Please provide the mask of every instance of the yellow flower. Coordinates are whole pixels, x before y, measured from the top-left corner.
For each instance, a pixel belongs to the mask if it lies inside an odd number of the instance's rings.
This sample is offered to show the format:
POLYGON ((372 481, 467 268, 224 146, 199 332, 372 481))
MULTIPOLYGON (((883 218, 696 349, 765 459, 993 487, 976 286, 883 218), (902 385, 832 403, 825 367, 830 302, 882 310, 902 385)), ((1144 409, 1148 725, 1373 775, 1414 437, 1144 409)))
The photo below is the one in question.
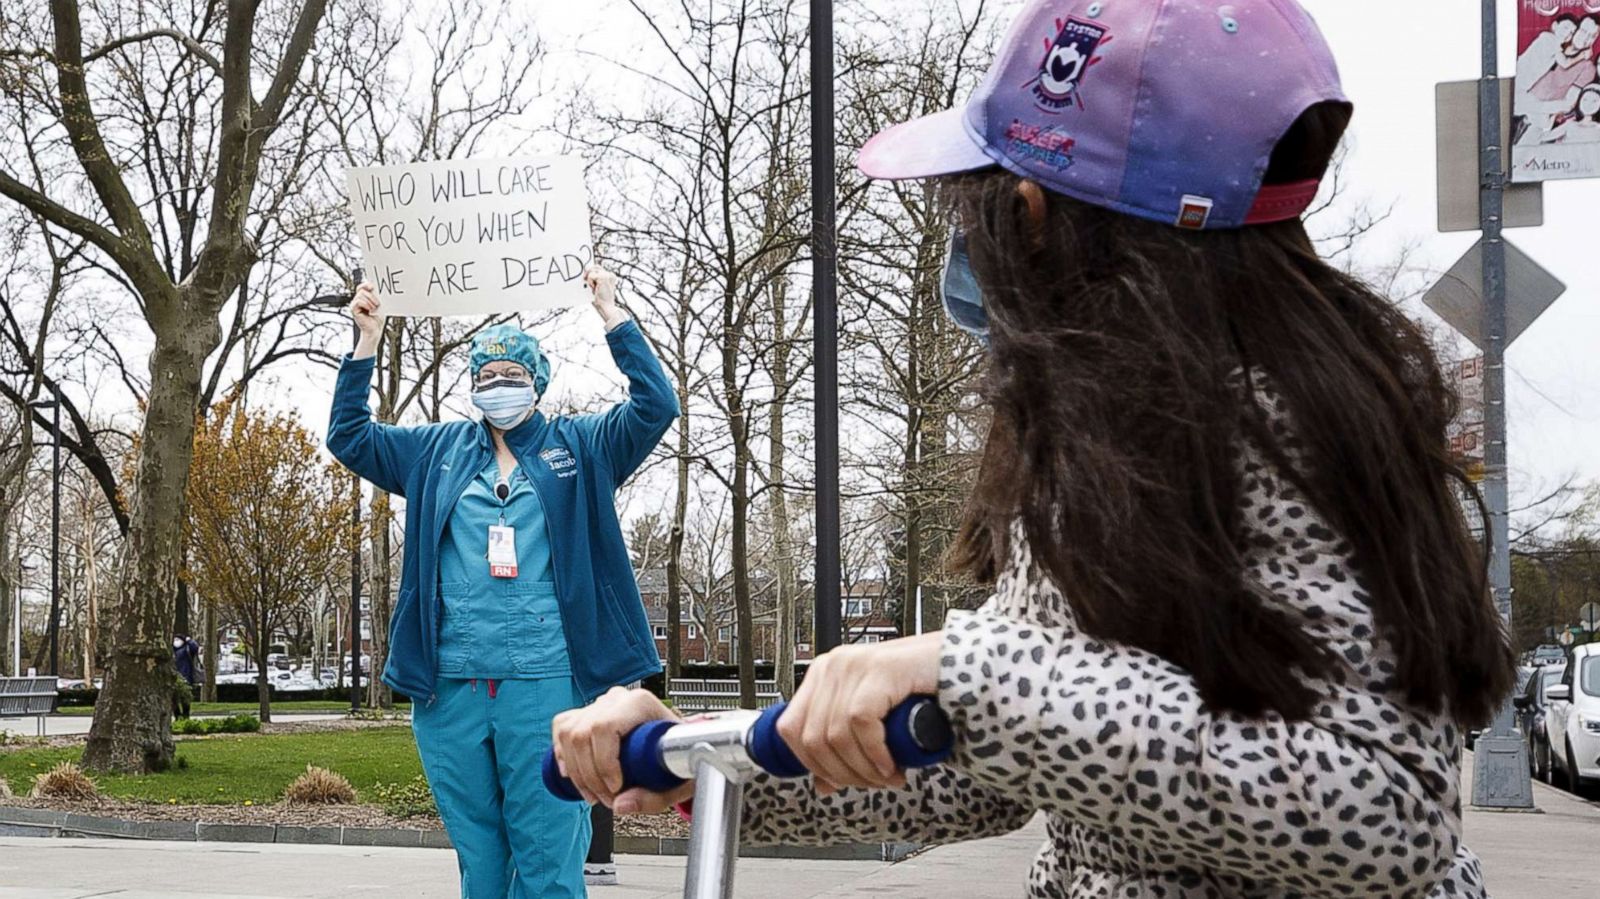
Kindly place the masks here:
POLYGON ((175 797, 173 798, 169 798, 169 805, 175 805, 177 801, 175 797))
POLYGON ((253 801, 249 800, 247 800, 242 804, 245 806, 253 806, 253 801))

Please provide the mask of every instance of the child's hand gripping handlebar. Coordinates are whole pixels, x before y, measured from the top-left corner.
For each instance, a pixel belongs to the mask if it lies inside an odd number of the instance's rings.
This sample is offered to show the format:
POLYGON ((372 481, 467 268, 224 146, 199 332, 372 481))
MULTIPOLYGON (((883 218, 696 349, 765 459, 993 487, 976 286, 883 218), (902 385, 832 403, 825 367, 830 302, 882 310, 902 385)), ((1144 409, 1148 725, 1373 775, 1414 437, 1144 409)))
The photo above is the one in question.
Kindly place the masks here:
MULTIPOLYGON (((638 726, 622 740, 620 756, 625 788, 641 787, 654 792, 666 792, 677 788, 694 776, 695 761, 710 752, 732 769, 748 772, 758 769, 778 777, 793 778, 809 774, 780 736, 776 726, 788 703, 780 703, 759 713, 741 712, 726 713, 691 722, 657 720, 638 726)), ((949 722, 933 697, 920 696, 907 699, 892 710, 884 722, 889 753, 901 769, 924 768, 944 762, 952 752, 953 738, 949 722)), ((571 802, 583 799, 571 781, 561 775, 552 749, 543 760, 543 780, 550 792, 571 802)))

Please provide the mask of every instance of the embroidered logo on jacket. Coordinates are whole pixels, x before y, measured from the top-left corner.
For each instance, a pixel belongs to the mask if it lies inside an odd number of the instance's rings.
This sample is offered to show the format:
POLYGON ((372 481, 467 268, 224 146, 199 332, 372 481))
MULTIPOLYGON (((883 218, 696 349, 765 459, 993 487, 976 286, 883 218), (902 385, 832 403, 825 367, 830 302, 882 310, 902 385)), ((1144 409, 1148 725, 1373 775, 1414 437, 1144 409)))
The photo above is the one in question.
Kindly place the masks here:
POLYGON ((558 477, 565 478, 577 476, 577 465, 576 460, 572 453, 563 447, 556 447, 540 452, 540 457, 558 477))

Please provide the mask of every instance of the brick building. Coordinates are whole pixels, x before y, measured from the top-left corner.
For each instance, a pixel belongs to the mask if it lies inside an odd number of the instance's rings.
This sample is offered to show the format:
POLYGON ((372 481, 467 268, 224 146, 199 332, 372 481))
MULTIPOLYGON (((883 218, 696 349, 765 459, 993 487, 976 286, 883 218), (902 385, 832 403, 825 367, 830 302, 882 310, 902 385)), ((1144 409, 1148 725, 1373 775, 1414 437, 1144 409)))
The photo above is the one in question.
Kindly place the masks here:
MULTIPOLYGON (((882 580, 864 580, 842 590, 842 618, 848 643, 875 643, 899 636, 882 580)), ((733 616, 730 609, 710 623, 711 634, 690 610, 693 591, 686 590, 680 632, 683 662, 688 663, 731 663, 737 661, 733 616)), ((638 582, 658 652, 665 659, 667 652, 667 580, 665 569, 650 569, 639 574, 638 582)), ((771 661, 776 653, 776 616, 765 596, 756 596, 753 617, 757 662, 771 661)), ((812 657, 810 638, 812 617, 809 601, 802 601, 798 614, 796 660, 806 660, 812 657)), ((802 585, 809 600, 809 585, 802 585)))

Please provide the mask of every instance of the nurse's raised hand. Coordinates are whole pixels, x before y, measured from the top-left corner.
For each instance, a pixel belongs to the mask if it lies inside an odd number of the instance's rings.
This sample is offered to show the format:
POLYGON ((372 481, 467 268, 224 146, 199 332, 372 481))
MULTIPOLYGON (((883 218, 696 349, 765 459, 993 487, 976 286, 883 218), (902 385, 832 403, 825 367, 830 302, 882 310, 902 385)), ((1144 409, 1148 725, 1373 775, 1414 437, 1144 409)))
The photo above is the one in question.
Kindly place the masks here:
POLYGON ((598 264, 591 264, 583 273, 583 281, 591 289, 594 307, 601 316, 608 331, 626 319, 626 315, 616 303, 618 279, 616 275, 598 264))
MULTIPOLYGON (((620 749, 623 738, 637 726, 658 719, 677 720, 678 716, 648 691, 619 688, 609 691, 589 706, 559 714, 552 724, 553 747, 561 773, 571 781, 586 801, 613 807, 623 790, 623 775, 620 762, 620 749)), ((624 814, 639 812, 636 802, 643 797, 635 795, 628 798, 636 805, 617 809, 624 814)), ((641 792, 629 790, 629 795, 641 792)))
POLYGON ((383 332, 385 320, 375 285, 369 281, 363 281, 358 287, 349 308, 351 316, 357 327, 360 335, 353 358, 358 359, 368 358, 374 355, 383 332))

